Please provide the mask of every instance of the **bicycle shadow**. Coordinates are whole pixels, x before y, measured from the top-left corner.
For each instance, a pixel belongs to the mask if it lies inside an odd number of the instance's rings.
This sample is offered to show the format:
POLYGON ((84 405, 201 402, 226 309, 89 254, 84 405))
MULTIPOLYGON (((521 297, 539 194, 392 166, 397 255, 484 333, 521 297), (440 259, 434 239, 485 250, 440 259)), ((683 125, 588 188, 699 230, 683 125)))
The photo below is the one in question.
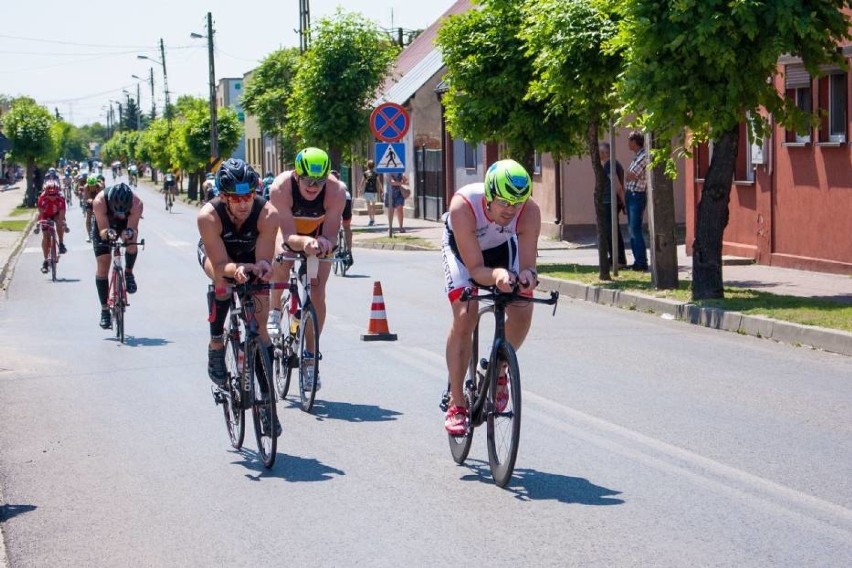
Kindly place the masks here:
POLYGON ((3 504, 0 508, 0 522, 5 522, 20 514, 28 513, 37 509, 37 506, 31 505, 23 505, 3 504))
MULTIPOLYGON (((126 335, 124 345, 130 347, 158 347, 170 344, 173 341, 162 338, 151 338, 130 336, 126 335)), ((114 335, 105 339, 113 341, 120 344, 114 335)))
MULTIPOLYGON (((568 504, 603 506, 619 505, 626 502, 622 499, 611 497, 622 492, 593 484, 586 479, 557 474, 548 473, 528 468, 516 468, 510 482, 504 489, 514 494, 516 499, 523 501, 553 500, 568 504)), ((481 460, 468 460, 464 465, 473 472, 460 478, 465 481, 478 481, 493 484, 488 463, 481 460)))
POLYGON ((328 419, 345 421, 354 423, 369 422, 377 422, 394 421, 403 413, 373 405, 355 404, 344 402, 340 402, 316 400, 313 409, 313 414, 320 420, 328 419))
MULTIPOLYGON (((372 278, 372 276, 367 274, 354 274, 350 272, 346 272, 348 273, 344 276, 342 276, 342 278, 347 279, 361 279, 372 278)), ((337 277, 341 278, 341 275, 337 277)))
POLYGON ((347 474, 343 471, 326 465, 314 458, 306 458, 285 454, 279 451, 276 457, 276 462, 271 469, 265 468, 257 451, 244 448, 234 452, 239 454, 245 459, 233 462, 234 465, 241 465, 256 474, 248 473, 244 474, 249 480, 260 481, 265 478, 279 478, 291 482, 317 482, 334 480, 336 476, 343 476, 347 474))
POLYGON ((80 279, 76 278, 64 278, 60 277, 55 281, 58 283, 76 283, 81 281, 80 279))

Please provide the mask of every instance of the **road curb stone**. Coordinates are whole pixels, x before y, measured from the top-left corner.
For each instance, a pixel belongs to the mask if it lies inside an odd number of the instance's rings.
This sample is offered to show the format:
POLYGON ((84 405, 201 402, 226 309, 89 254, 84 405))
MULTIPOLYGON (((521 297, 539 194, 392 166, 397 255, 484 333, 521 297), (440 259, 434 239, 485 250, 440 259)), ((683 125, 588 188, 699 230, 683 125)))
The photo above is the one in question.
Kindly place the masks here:
POLYGON ((697 306, 693 304, 662 298, 656 298, 638 293, 604 288, 575 282, 540 276, 540 287, 546 290, 555 290, 570 297, 598 304, 615 306, 625 309, 651 313, 669 314, 678 320, 686 323, 763 338, 767 338, 793 345, 803 345, 852 357, 852 333, 805 325, 715 308, 697 306))
POLYGON ((23 231, 19 234, 18 238, 13 246, 9 255, 4 264, 0 269, 0 290, 4 291, 7 290, 9 283, 13 274, 15 265, 25 242, 31 231, 35 223, 36 219, 35 210, 34 210, 28 223, 23 231))

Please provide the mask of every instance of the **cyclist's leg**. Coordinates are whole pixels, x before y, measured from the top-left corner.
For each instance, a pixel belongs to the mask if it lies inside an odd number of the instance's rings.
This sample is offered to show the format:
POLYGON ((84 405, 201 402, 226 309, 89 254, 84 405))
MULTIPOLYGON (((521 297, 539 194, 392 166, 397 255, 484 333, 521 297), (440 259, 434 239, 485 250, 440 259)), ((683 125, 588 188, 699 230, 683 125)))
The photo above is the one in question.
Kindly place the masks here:
POLYGON ((464 379, 467 374, 471 356, 471 344, 473 331, 477 325, 479 303, 476 301, 464 302, 457 299, 451 302, 453 320, 447 338, 445 353, 450 384, 451 406, 467 406, 463 394, 464 379))
POLYGON ((43 254, 43 264, 41 268, 42 273, 46 273, 48 270, 48 260, 50 252, 49 250, 50 246, 50 241, 49 230, 42 230, 42 239, 41 246, 43 254))
POLYGON ((326 285, 332 268, 330 262, 319 262, 317 279, 311 281, 311 301, 316 309, 318 322, 318 328, 321 334, 323 328, 326 314, 326 285))
MULTIPOLYGON (((285 261, 281 263, 275 262, 272 263, 272 275, 270 279, 270 283, 286 282, 289 278, 290 271, 293 261, 285 261)), ((275 310, 282 311, 282 299, 283 291, 272 289, 270 292, 270 309, 275 310)), ((280 229, 276 235, 275 248, 276 253, 283 250, 283 240, 280 229)))
POLYGON ((208 347, 208 376, 218 386, 224 386, 226 377, 224 333, 224 325, 229 314, 231 299, 231 293, 224 278, 214 279, 214 272, 212 264, 206 256, 203 245, 199 245, 198 254, 199 261, 204 271, 213 284, 213 291, 208 291, 209 324, 210 336, 208 347))
POLYGON ((107 276, 109 268, 110 254, 109 247, 100 238, 96 233, 93 236, 93 247, 96 258, 96 270, 95 279, 97 292, 101 307, 101 319, 100 324, 102 328, 109 328, 111 324, 111 319, 108 307, 108 303, 109 285, 107 276))

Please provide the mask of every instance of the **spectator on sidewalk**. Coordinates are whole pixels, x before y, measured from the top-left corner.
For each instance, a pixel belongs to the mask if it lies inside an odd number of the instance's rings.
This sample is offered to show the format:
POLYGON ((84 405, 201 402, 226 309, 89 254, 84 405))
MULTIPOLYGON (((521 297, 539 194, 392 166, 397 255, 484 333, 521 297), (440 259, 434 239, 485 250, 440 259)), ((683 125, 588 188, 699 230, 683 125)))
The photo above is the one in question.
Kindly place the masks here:
MULTIPOLYGON (((614 266, 612 255, 612 221, 611 217, 612 195, 612 187, 610 159, 610 145, 606 141, 599 144, 600 157, 606 178, 604 189, 603 202, 606 212, 604 223, 604 244, 606 248, 610 266, 614 266)), ((617 178, 615 184, 617 195, 617 206, 619 214, 624 211, 624 171, 622 166, 616 159, 615 164, 617 178)), ((619 268, 626 268, 627 263, 624 243, 620 228, 617 223, 616 227, 618 248, 617 255, 619 268)))
POLYGON ((367 168, 363 173, 359 188, 359 192, 363 195, 367 207, 369 219, 368 226, 373 226, 375 223, 375 203, 382 200, 383 188, 383 175, 375 172, 375 162, 369 159, 367 163, 367 168))
POLYGON ((626 174, 625 193, 629 233, 634 262, 630 269, 638 271, 647 271, 648 267, 647 253, 642 229, 644 212, 647 204, 646 187, 647 189, 646 172, 648 161, 647 151, 644 147, 644 135, 638 131, 633 131, 628 137, 628 146, 635 154, 626 174))
POLYGON ((396 173, 390 175, 389 182, 390 187, 385 193, 384 204, 387 209, 389 237, 393 237, 393 217, 395 211, 396 213, 399 233, 405 233, 403 226, 405 195, 409 190, 407 185, 408 179, 405 173, 396 173))

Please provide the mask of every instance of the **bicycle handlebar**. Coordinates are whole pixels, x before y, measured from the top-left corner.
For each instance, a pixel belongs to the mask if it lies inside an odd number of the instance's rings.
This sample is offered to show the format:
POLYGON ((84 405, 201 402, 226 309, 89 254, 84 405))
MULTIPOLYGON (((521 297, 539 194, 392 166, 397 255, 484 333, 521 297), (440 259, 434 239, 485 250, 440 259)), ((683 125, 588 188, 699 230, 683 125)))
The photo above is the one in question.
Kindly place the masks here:
POLYGON ((559 296, 559 291, 550 291, 550 298, 538 298, 531 296, 521 296, 519 283, 517 283, 511 292, 503 292, 498 290, 496 286, 481 286, 475 283, 471 286, 465 288, 461 296, 461 301, 482 300, 488 301, 489 300, 505 304, 520 301, 554 306, 553 312, 554 316, 559 296), (475 294, 479 290, 486 290, 488 293, 481 295, 475 294))
POLYGON ((136 241, 132 242, 127 242, 119 241, 117 237, 116 239, 112 239, 108 241, 109 247, 127 247, 137 245, 141 246, 144 250, 145 246, 145 240, 144 238, 137 242, 136 241))

